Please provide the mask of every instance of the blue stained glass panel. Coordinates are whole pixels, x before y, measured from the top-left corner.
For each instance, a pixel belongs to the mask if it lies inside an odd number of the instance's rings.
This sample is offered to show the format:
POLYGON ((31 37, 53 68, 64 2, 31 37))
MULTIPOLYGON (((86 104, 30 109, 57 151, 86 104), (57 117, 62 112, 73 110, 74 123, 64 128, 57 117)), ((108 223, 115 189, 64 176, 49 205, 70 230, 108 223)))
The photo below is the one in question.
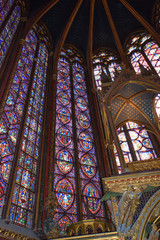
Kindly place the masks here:
POLYGON ((79 97, 79 98, 76 99, 76 103, 80 110, 83 111, 87 110, 87 104, 84 98, 79 97))
POLYGON ((92 184, 87 184, 89 185, 86 185, 83 192, 84 196, 84 201, 86 205, 88 205, 90 211, 94 214, 98 212, 100 208, 101 204, 100 200, 100 196, 99 192, 96 187, 92 184))
POLYGON ((79 135, 79 137, 81 146, 86 150, 89 151, 87 150, 91 150, 92 146, 92 142, 91 138, 87 133, 83 132, 79 135))
POLYGON ((80 83, 84 83, 84 78, 81 73, 76 72, 74 75, 75 80, 80 83))
POLYGON ((90 124, 90 120, 89 119, 84 113, 80 113, 78 116, 78 122, 82 128, 86 129, 89 128, 90 124))
POLYGON ((66 210, 70 207, 74 200, 74 194, 73 196, 74 190, 71 184, 68 180, 64 179, 59 181, 56 187, 57 196, 58 202, 62 208, 66 210))
POLYGON ((68 94, 64 92, 61 92, 58 94, 58 98, 60 102, 61 103, 65 106, 69 104, 70 100, 68 94))
POLYGON ((94 160, 89 154, 85 154, 81 159, 81 166, 82 170, 86 176, 90 178, 94 176, 96 172, 96 164, 94 160))
POLYGON ((65 124, 67 124, 69 121, 70 123, 71 117, 70 113, 66 108, 62 108, 58 110, 58 116, 59 120, 65 124))
POLYGON ((57 132, 58 136, 58 139, 62 145, 67 146, 71 143, 71 134, 69 130, 65 127, 61 127, 57 132))
POLYGON ((63 174, 66 174, 71 171, 71 170, 73 166, 73 162, 72 157, 69 151, 65 150, 60 150, 62 151, 58 152, 57 157, 57 164, 60 170, 63 174))

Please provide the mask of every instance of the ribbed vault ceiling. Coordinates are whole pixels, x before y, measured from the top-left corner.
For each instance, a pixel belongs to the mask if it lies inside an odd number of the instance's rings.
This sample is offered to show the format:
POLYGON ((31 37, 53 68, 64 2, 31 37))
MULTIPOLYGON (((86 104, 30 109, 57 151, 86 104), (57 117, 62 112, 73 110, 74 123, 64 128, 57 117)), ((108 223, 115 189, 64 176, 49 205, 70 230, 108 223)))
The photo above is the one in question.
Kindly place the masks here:
MULTIPOLYGON (((72 24, 66 39, 65 43, 73 44, 75 46, 85 55, 87 54, 88 38, 89 26, 90 4, 90 0, 84 0, 72 24)), ((42 18, 43 21, 46 25, 51 33, 55 45, 60 37, 77 2, 77 0, 59 0, 59 2, 46 13, 42 18)), ((101 0, 95 0, 94 14, 93 37, 93 51, 103 47, 111 48, 117 51, 117 49, 111 29, 108 20, 101 0)), ((143 28, 143 27, 127 9, 117 0, 108 0, 108 4, 121 42, 123 44, 130 33, 143 28)), ((127 0, 135 9, 139 13, 151 24, 151 17, 153 6, 156 0, 127 0)), ((42 8, 47 1, 41 0, 30 0, 30 14, 35 13, 38 9, 42 8)))

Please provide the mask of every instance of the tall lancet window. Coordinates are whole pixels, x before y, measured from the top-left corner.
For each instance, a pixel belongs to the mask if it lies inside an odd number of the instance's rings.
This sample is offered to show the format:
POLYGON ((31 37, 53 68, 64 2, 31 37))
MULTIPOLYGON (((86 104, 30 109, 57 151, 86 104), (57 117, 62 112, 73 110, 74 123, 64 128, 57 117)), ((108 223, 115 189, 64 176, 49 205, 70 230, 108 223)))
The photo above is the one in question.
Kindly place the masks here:
POLYGON ((1 5, 0 12, 0 69, 2 65, 7 53, 11 43, 13 39, 19 23, 21 16, 21 8, 20 6, 15 4, 14 1, 15 0, 10 0, 6 1, 1 1, 0 4, 1 5))
MULTIPOLYGON (((121 127, 117 129, 117 132, 120 144, 124 158, 126 164, 127 163, 135 161, 140 161, 152 159, 157 157, 151 141, 149 137, 148 133, 143 125, 140 126, 139 124, 130 121, 121 127)), ((115 143, 114 146, 114 152, 116 160, 119 173, 121 173, 121 167, 118 154, 116 148, 115 143)))
POLYGON ((111 82, 115 80, 117 74, 118 75, 121 71, 120 62, 118 56, 119 55, 115 53, 107 50, 100 50, 102 51, 98 51, 93 57, 93 61, 94 71, 95 80, 97 88, 101 90, 102 80, 102 76, 104 73, 106 80, 106 81, 111 82))
POLYGON ((85 76, 82 58, 71 48, 62 51, 58 64, 57 83, 56 108, 56 122, 55 155, 54 178, 54 190, 56 193, 59 205, 55 217, 63 231, 70 224, 79 220, 90 218, 104 218, 104 211, 103 206, 100 201, 102 195, 100 179, 96 154, 95 143, 90 115, 85 76))
POLYGON ((26 37, 12 82, 11 82, 9 91, 6 97, 6 102, 2 114, 0 125, 0 138, 1 162, 0 169, 1 167, 0 175, 1 179, 0 184, 0 204, 1 214, 5 215, 6 209, 6 205, 9 213, 9 219, 13 222, 19 225, 29 227, 29 228, 33 227, 34 213, 36 198, 38 178, 39 166, 40 162, 42 131, 44 115, 44 108, 46 84, 46 79, 48 60, 48 50, 46 45, 42 40, 38 44, 38 38, 35 31, 31 30, 26 37))
POLYGON ((140 74, 142 70, 142 66, 147 69, 152 71, 153 73, 153 70, 158 73, 159 76, 160 74, 160 50, 159 46, 155 43, 153 39, 149 34, 145 33, 141 32, 143 33, 138 33, 131 37, 128 41, 126 45, 126 52, 130 59, 133 67, 136 73, 140 74))

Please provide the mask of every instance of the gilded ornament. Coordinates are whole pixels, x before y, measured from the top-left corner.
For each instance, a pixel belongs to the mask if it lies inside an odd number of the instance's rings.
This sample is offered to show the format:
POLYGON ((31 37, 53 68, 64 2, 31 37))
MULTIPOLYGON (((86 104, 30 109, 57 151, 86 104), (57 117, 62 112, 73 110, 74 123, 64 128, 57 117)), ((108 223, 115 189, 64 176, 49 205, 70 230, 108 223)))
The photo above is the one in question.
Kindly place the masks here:
POLYGON ((60 227, 57 222, 54 218, 55 210, 56 210, 58 206, 58 202, 56 196, 54 192, 51 192, 48 196, 46 200, 45 206, 47 213, 47 217, 45 221, 44 222, 44 226, 43 231, 46 236, 48 239, 55 238, 59 237, 60 235, 60 227))

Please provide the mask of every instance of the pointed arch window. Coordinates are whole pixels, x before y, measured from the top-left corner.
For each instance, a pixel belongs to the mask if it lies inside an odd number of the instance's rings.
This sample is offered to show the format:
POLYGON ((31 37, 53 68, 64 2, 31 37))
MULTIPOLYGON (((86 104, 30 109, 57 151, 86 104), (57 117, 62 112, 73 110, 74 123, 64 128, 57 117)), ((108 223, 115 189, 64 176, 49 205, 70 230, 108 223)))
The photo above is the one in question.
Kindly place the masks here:
MULTIPOLYGON (((149 137, 148 133, 143 125, 140 125, 134 122, 127 122, 125 125, 117 129, 118 138, 119 140, 122 151, 124 157, 125 163, 133 162, 134 161, 140 161, 152 159, 157 157, 151 141, 149 137)), ((114 145, 114 152, 116 160, 119 173, 121 173, 121 168, 119 159, 115 144, 114 145)))
POLYGON ((85 75, 83 65, 83 60, 77 52, 70 48, 65 50, 63 50, 58 64, 57 83, 56 112, 56 127, 55 150, 54 182, 54 188, 58 200, 59 206, 55 215, 56 219, 63 230, 70 224, 79 220, 86 219, 90 216, 98 218, 104 218, 104 210, 100 200, 102 194, 101 189, 100 177, 98 167, 93 131, 91 122, 89 106, 87 92, 87 88, 85 80, 85 75), (81 212, 81 217, 79 214, 81 212))
POLYGON ((134 35, 129 39, 127 44, 126 45, 126 52, 130 59, 133 67, 136 73, 140 74, 141 73, 140 64, 141 64, 147 69, 152 70, 152 72, 157 73, 159 76, 160 74, 160 60, 159 62, 160 56, 160 50, 159 46, 155 43, 152 37, 148 34, 144 32, 140 33, 138 33, 134 35))
POLYGON ((8 20, 7 18, 5 22, 5 17, 6 17, 14 2, 13 0, 10 0, 6 1, 2 1, 2 6, 0 14, 1 17, 0 22, 0 68, 1 68, 11 43, 15 35, 18 25, 20 21, 21 15, 21 7, 18 5, 14 4, 14 7, 12 12, 8 15, 8 20), (2 26, 1 28, 2 23, 6 23, 2 26))
POLYGON ((38 175, 40 159, 40 153, 44 113, 44 109, 46 85, 46 79, 48 60, 48 50, 45 43, 43 42, 38 43, 38 39, 34 30, 31 30, 26 37, 12 82, 7 96, 5 105, 2 114, 0 125, 0 130, 1 166, 1 187, 0 204, 1 214, 3 214, 4 207, 8 205, 8 199, 7 194, 9 191, 11 202, 9 213, 9 219, 13 222, 19 225, 29 227, 29 228, 33 227, 34 212, 36 197, 36 186, 38 182, 38 175))
POLYGON ((105 77, 108 78, 109 81, 114 81, 116 74, 121 72, 121 69, 119 60, 118 55, 110 51, 104 50, 102 50, 93 56, 93 60, 94 72, 95 80, 97 88, 101 90, 102 80, 102 74, 105 74, 105 77))

